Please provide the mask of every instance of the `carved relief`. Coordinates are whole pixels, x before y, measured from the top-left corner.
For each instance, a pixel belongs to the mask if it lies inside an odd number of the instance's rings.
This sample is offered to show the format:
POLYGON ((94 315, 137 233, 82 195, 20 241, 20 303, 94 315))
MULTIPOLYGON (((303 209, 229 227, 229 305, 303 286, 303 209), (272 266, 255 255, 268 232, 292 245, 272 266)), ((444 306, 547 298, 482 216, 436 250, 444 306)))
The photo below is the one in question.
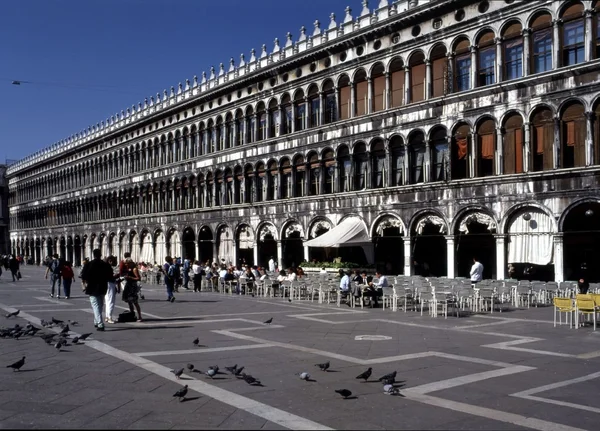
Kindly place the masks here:
POLYGON ((383 217, 379 222, 377 226, 376 233, 379 236, 383 236, 383 230, 390 228, 399 228, 401 235, 403 232, 403 226, 401 222, 398 218, 389 215, 383 217))
POLYGON ((313 239, 319 236, 324 233, 323 231, 327 232, 328 231, 332 229, 332 226, 330 222, 326 220, 321 220, 315 223, 314 223, 310 229, 309 236, 310 239, 313 239))
POLYGON ((259 232, 259 241, 264 241, 266 236, 270 234, 275 240, 277 237, 277 233, 275 227, 271 224, 263 224, 259 232))
POLYGON ((426 225, 433 225, 439 227, 439 234, 447 234, 447 229, 446 224, 442 218, 438 216, 434 215, 429 215, 420 219, 416 226, 416 234, 421 235, 426 225))
POLYGON ((473 213, 464 218, 461 222, 459 226, 459 231, 468 234, 469 232, 469 226, 473 223, 478 223, 487 226, 487 230, 491 232, 495 232, 497 228, 497 225, 494 219, 490 216, 486 214, 482 213, 473 213))

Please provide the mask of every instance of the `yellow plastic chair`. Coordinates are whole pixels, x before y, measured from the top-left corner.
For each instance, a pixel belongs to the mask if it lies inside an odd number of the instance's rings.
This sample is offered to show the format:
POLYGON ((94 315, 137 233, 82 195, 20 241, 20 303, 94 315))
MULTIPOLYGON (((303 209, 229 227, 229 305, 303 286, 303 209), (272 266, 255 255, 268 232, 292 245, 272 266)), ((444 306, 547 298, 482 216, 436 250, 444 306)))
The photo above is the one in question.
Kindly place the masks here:
POLYGON ((576 309, 577 319, 576 328, 580 327, 579 323, 580 319, 579 318, 580 315, 592 315, 594 328, 594 332, 596 329, 596 306, 594 300, 591 295, 577 295, 576 300, 576 309))
POLYGON ((572 300, 569 298, 553 298, 554 310, 554 327, 556 327, 557 313, 559 317, 559 325, 562 325, 562 320, 561 313, 568 313, 566 317, 566 323, 570 324, 570 329, 573 325, 573 313, 575 312, 575 308, 573 306, 572 300), (570 323, 569 321, 569 316, 571 316, 570 323))

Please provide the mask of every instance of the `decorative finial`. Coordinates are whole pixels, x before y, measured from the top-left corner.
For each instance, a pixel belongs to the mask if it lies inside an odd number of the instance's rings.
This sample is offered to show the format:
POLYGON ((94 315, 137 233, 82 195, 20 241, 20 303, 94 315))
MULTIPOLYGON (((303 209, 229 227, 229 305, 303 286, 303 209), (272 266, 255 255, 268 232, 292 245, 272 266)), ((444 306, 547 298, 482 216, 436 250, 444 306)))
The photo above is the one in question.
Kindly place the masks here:
POLYGON ((167 99, 168 97, 168 93, 166 89, 164 89, 163 94, 163 101, 167 99))
POLYGON ((207 76, 205 71, 203 71, 202 74, 202 79, 201 83, 204 84, 202 83, 206 83, 207 79, 207 76))
POLYGON ((175 94, 175 90, 174 86, 171 86, 170 91, 170 95, 172 98, 175 94))
POLYGON ((189 79, 186 79, 186 85, 185 89, 186 91, 189 90, 191 84, 189 79))
POLYGON ((144 101, 144 108, 145 110, 148 106, 148 98, 145 98, 144 101))
POLYGON ((275 38, 274 42, 274 46, 273 53, 281 51, 280 50, 279 39, 277 38, 275 38))
POLYGON ((197 87, 198 83, 198 79, 197 75, 194 75, 193 80, 193 86, 196 87, 197 87))
POLYGON ((330 16, 330 23, 328 29, 331 30, 337 28, 336 17, 335 13, 331 13, 330 16))
POLYGON ((314 29, 313 36, 315 36, 321 34, 320 23, 320 21, 319 20, 315 20, 314 25, 314 29))
POLYGON ((215 78, 215 70, 214 66, 211 66, 210 71, 210 75, 209 79, 211 80, 215 78))
POLYGON ((263 44, 261 48, 261 54, 260 59, 268 57, 267 48, 266 44, 263 44))
POLYGON ((253 47, 251 50, 251 56, 249 62, 251 63, 256 61, 255 50, 253 47))
POLYGON ((233 57, 230 58, 229 67, 229 72, 233 72, 235 69, 235 62, 233 57))
POLYGON ((219 68, 219 76, 221 76, 225 74, 224 64, 221 61, 219 68))
POLYGON ((352 21, 353 20, 352 15, 352 10, 349 5, 345 8, 345 12, 346 14, 344 19, 344 23, 347 23, 352 21))
POLYGON ((178 90, 177 94, 181 94, 183 90, 183 86, 181 82, 179 82, 178 86, 178 90))
POLYGON ((306 40, 306 27, 304 26, 302 26, 300 30, 300 36, 298 40, 298 42, 300 42, 306 40))

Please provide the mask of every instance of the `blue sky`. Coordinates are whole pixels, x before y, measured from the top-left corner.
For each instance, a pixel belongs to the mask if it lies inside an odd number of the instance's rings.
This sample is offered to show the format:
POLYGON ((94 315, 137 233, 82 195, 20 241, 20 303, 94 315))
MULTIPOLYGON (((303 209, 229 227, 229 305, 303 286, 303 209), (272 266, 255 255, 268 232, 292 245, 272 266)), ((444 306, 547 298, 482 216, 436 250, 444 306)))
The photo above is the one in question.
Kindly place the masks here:
MULTIPOLYGON (((349 5, 355 18, 363 8, 360 0, 116 0, 8 0, 2 2, 2 22, 0 35, 0 164, 6 159, 19 159, 39 149, 46 147, 153 95, 210 70, 211 64, 218 70, 219 62, 227 65, 232 56, 238 63, 241 52, 248 60, 252 47, 259 53, 263 43, 271 52, 276 36, 283 44, 287 31, 292 32, 295 41, 303 24, 312 33, 314 20, 320 19, 322 29, 328 26, 330 13, 334 11, 338 24, 343 20, 345 7, 349 5), (12 80, 31 81, 31 84, 11 85, 12 80)), ((370 9, 376 8, 380 0, 370 0, 370 9)))

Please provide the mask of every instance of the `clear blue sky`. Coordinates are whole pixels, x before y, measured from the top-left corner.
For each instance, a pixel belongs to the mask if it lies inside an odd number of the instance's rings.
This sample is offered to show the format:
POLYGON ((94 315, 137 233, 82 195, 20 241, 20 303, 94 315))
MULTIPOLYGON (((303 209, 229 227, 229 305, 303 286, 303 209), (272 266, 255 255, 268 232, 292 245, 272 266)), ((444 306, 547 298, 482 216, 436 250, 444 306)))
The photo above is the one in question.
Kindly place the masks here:
MULTIPOLYGON (((283 45, 288 30, 297 39, 301 25, 306 25, 308 34, 312 34, 314 21, 319 18, 322 29, 328 27, 330 13, 335 12, 338 24, 343 20, 345 7, 349 5, 355 18, 363 8, 359 0, 47 0, 4 0, 2 4, 0 34, 0 163, 6 159, 18 159, 67 137, 157 93, 209 71, 211 64, 217 69, 222 61, 226 66, 232 56, 238 64, 241 52, 248 58, 253 47, 259 54, 263 43, 271 53, 276 36, 283 45), (12 80, 32 81, 32 84, 12 85, 12 80)), ((380 0, 370 0, 369 8, 376 8, 380 0)))

